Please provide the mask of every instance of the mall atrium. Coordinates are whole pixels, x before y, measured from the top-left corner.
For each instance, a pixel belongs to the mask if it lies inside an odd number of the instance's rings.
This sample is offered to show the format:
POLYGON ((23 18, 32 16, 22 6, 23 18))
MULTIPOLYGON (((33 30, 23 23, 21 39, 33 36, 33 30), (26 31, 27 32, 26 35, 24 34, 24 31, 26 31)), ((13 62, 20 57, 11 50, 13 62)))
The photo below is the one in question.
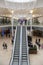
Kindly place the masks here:
POLYGON ((0 0, 0 65, 43 65, 43 0, 0 0))

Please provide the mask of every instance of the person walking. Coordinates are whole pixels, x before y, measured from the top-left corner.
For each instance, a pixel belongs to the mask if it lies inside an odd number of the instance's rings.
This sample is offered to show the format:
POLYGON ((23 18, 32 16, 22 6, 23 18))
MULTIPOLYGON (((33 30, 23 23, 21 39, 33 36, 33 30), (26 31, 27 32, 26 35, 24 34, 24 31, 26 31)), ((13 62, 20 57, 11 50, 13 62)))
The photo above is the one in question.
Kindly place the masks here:
POLYGON ((40 44, 40 39, 36 39, 36 42, 35 42, 38 46, 39 50, 41 45, 40 44))
POLYGON ((38 41, 39 50, 41 46, 40 42, 40 38, 38 41))

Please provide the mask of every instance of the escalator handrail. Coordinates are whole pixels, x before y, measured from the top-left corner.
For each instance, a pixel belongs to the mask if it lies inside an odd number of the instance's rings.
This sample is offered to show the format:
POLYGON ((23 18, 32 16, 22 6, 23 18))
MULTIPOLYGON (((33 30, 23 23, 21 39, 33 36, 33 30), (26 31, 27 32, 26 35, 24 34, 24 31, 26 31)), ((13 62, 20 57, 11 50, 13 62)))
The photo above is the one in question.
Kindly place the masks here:
POLYGON ((27 35, 27 26, 26 29, 26 39, 27 51, 27 58, 28 62, 27 60, 28 64, 29 65, 30 65, 30 57, 28 52, 29 52, 28 44, 27 35), (29 57, 28 58, 28 56, 29 56, 29 57))
POLYGON ((17 28, 16 26, 15 38, 14 39, 14 43, 12 51, 11 58, 9 64, 10 65, 12 65, 13 59, 14 52, 15 46, 16 37, 17 33, 17 28))
POLYGON ((19 61, 19 65, 21 65, 21 61, 22 51, 22 27, 21 25, 20 37, 20 54, 19 61))

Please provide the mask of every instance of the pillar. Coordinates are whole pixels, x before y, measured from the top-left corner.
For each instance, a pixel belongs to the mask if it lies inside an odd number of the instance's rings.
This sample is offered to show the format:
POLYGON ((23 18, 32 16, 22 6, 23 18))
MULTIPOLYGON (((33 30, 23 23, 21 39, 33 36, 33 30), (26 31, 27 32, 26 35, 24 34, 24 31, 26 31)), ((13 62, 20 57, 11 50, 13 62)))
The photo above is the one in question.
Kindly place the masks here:
POLYGON ((13 22, 14 22, 13 18, 11 18, 12 30, 12 36, 14 36, 14 33, 13 30, 14 32, 13 27, 13 22))

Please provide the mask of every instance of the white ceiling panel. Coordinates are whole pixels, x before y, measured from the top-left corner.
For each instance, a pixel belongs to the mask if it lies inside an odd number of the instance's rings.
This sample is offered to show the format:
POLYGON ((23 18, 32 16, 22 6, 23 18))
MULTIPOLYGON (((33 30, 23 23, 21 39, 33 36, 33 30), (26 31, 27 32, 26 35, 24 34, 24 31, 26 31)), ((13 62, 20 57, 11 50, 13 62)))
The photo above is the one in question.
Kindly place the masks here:
MULTIPOLYGON (((14 16, 17 17, 23 16, 28 17, 29 17, 30 10, 34 9, 33 10, 33 15, 42 15, 43 17, 43 0, 39 0, 28 2, 30 1, 26 2, 21 2, 23 3, 19 2, 12 2, 5 0, 0 0, 0 15, 11 15, 12 13, 11 14, 12 9, 14 12, 14 16)), ((14 1, 15 0, 13 0, 13 1, 14 1)), ((20 1, 21 1, 22 0, 20 0, 20 1)))

